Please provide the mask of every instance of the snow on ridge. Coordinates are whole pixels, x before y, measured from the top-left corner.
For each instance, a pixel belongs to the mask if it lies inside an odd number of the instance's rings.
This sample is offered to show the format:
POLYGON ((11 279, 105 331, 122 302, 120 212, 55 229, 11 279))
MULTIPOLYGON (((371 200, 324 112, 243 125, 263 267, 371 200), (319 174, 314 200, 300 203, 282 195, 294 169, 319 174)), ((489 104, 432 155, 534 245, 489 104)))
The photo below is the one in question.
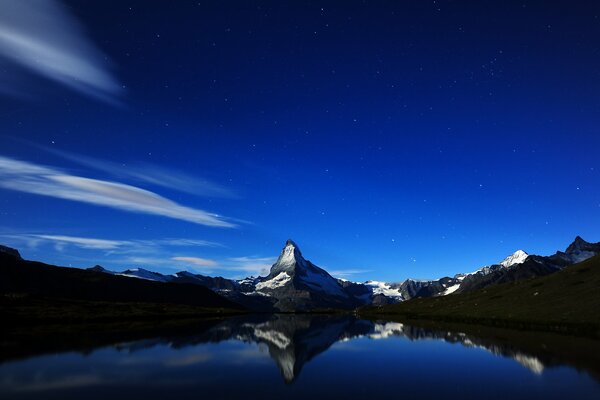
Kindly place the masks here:
POLYGON ((167 282, 168 278, 163 275, 162 274, 146 270, 142 268, 134 268, 118 273, 114 274, 117 275, 124 276, 128 277, 161 282, 167 282))
POLYGON ((292 279, 286 272, 281 272, 276 276, 269 280, 261 282, 256 285, 256 290, 273 289, 284 286, 288 282, 292 279))
POLYGON ((501 265, 508 268, 514 265, 523 263, 527 258, 529 256, 525 251, 521 250, 517 250, 516 252, 509 256, 499 263, 501 265))
POLYGON ((460 283, 447 287, 441 294, 441 296, 443 296, 451 294, 455 292, 459 288, 461 284, 460 283))
MULTIPOLYGON (((515 265, 523 263, 529 256, 529 254, 522 250, 518 250, 507 257, 502 261, 494 265, 499 265, 505 268, 509 268, 515 265)), ((475 271, 467 273, 454 275, 456 278, 462 280, 467 276, 474 275, 480 273, 486 275, 493 271, 493 265, 488 265, 483 267, 482 267, 475 271)))
POLYGON ((394 298, 403 299, 403 297, 398 288, 391 288, 390 284, 385 282, 375 281, 371 280, 364 283, 367 286, 371 288, 373 295, 377 295, 379 294, 394 298))

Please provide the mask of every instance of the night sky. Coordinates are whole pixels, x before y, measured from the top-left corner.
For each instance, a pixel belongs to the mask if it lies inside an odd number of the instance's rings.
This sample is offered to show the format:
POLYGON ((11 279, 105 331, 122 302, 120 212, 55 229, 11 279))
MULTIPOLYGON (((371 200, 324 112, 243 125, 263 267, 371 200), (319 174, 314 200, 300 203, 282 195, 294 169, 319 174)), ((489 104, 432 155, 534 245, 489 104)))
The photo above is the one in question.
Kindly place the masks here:
POLYGON ((137 266, 166 273, 186 269, 209 275, 239 277, 264 273, 289 237, 296 241, 307 258, 339 277, 359 281, 370 279, 397 281, 407 278, 433 278, 468 271, 499 261, 517 249, 544 255, 566 247, 578 234, 588 241, 600 241, 600 1, 339 1, 333 2, 176 1, 0 1, 0 243, 19 248, 24 257, 62 265, 88 267, 97 264, 119 270, 137 266))

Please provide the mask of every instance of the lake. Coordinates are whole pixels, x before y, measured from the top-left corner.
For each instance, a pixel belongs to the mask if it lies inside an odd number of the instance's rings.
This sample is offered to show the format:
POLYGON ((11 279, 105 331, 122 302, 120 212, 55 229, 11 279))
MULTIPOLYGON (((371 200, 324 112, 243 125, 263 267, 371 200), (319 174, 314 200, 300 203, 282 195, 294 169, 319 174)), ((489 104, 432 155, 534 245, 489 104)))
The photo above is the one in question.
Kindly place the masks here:
POLYGON ((558 335, 471 327, 449 329, 387 321, 368 321, 351 316, 297 315, 278 314, 207 320, 185 326, 153 326, 154 330, 136 325, 127 330, 100 332, 98 327, 90 327, 88 331, 66 333, 32 328, 12 337, 5 337, 0 367, 0 399, 156 399, 161 398, 184 399, 307 399, 326 398, 362 399, 366 398, 477 399, 543 398, 548 399, 600 399, 600 367, 598 363, 598 341, 558 335))

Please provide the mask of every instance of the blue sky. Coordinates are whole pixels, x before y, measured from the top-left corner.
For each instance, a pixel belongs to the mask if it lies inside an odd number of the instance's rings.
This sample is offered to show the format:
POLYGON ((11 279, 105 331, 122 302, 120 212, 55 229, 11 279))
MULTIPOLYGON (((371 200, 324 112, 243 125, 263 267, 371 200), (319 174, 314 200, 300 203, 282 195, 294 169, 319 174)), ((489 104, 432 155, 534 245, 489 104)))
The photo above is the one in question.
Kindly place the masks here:
POLYGON ((341 277, 354 280, 428 278, 469 271, 500 260, 517 249, 544 255, 566 247, 577 234, 590 241, 600 241, 597 225, 600 215, 599 115, 600 71, 600 5, 590 2, 328 2, 282 4, 278 2, 177 2, 46 2, 3 2, 0 22, 0 242, 20 249, 25 257, 63 265, 86 267, 98 264, 114 269, 139 267, 166 272, 187 269, 210 275, 241 276, 266 272, 288 237, 297 241, 307 259, 341 277))

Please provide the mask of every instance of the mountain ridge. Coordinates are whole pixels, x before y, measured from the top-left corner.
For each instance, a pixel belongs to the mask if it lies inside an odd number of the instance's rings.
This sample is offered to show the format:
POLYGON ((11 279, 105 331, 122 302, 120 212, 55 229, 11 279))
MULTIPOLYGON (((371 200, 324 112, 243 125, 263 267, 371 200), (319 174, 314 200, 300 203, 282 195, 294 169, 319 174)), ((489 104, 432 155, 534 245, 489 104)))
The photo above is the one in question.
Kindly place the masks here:
MULTIPOLYGON (((498 263, 480 268, 471 273, 460 273, 453 276, 430 280, 407 279, 399 283, 392 283, 376 281, 354 282, 335 278, 326 271, 304 258, 298 245, 291 239, 287 240, 277 259, 266 277, 251 277, 237 280, 220 277, 212 277, 184 271, 166 275, 140 268, 127 269, 121 272, 111 271, 97 265, 86 270, 95 273, 169 284, 187 284, 203 286, 233 302, 255 311, 281 311, 288 312, 327 309, 352 309, 369 305, 381 305, 392 304, 416 298, 439 297, 482 289, 494 285, 547 275, 600 253, 600 243, 590 243, 577 236, 564 252, 558 251, 550 256, 530 255, 522 250, 518 250, 498 263)), ((21 260, 18 250, 2 246, 0 253, 21 260)))

